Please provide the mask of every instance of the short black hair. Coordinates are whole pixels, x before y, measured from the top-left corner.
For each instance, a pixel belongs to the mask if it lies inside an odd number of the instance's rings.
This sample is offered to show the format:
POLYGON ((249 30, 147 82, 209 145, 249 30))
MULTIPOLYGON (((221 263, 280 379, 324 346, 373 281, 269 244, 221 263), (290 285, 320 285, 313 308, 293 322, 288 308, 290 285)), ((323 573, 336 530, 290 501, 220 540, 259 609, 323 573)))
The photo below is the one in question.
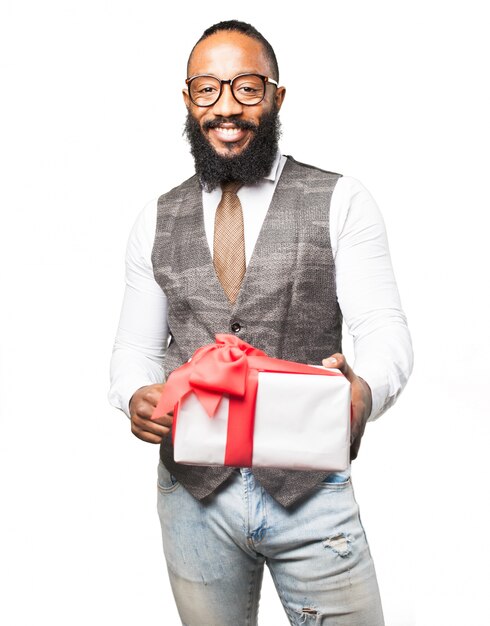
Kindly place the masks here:
POLYGON ((248 36, 260 42, 264 49, 267 58, 270 63, 272 71, 272 78, 279 82, 279 71, 277 59, 274 51, 271 45, 259 31, 250 24, 236 20, 229 20, 227 21, 222 21, 211 26, 205 30, 200 38, 193 47, 189 56, 187 67, 187 72, 189 76, 189 67, 191 58, 195 48, 200 42, 219 31, 235 31, 248 36))

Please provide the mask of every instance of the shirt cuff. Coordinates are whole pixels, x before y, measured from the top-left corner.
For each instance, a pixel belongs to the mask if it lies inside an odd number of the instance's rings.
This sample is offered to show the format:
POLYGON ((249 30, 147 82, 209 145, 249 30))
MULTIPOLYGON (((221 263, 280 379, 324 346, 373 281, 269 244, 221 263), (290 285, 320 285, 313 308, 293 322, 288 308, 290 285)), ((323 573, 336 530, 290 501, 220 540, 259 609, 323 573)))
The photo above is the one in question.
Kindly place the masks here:
POLYGON ((368 421, 372 421, 379 417, 388 407, 392 402, 387 403, 387 398, 389 390, 388 381, 374 372, 367 369, 363 370, 358 368, 355 374, 364 379, 371 389, 372 399, 372 403, 371 412, 368 421))
POLYGON ((129 404, 132 397, 136 391, 142 387, 163 382, 163 378, 159 377, 159 380, 154 380, 147 378, 135 378, 120 380, 115 384, 112 385, 108 394, 108 400, 111 405, 125 413, 128 418, 130 418, 130 413, 129 404))

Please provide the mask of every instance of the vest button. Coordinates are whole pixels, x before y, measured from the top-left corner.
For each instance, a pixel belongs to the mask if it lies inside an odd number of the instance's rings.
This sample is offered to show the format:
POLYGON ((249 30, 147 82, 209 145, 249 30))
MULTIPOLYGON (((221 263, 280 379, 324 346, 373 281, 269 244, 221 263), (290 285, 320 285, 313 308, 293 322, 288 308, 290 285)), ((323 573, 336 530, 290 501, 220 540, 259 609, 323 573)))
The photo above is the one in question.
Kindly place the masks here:
POLYGON ((241 328, 241 327, 240 323, 236 322, 235 322, 231 324, 231 329, 233 332, 233 333, 237 334, 240 332, 241 328))

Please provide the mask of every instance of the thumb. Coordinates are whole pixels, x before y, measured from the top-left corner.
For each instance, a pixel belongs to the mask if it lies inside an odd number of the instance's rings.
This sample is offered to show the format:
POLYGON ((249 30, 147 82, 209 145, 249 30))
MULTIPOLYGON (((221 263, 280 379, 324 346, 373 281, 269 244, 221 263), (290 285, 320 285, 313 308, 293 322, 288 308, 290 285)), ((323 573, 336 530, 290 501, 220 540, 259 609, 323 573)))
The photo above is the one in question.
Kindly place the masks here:
POLYGON ((173 411, 170 411, 169 413, 155 417, 151 416, 150 420, 153 422, 157 423, 164 426, 169 427, 173 424, 173 411))
POLYGON ((352 369, 348 364, 346 360, 344 355, 340 353, 335 353, 328 358, 323 360, 322 363, 323 366, 329 368, 334 368, 339 369, 346 378, 352 383, 355 378, 355 375, 352 369))

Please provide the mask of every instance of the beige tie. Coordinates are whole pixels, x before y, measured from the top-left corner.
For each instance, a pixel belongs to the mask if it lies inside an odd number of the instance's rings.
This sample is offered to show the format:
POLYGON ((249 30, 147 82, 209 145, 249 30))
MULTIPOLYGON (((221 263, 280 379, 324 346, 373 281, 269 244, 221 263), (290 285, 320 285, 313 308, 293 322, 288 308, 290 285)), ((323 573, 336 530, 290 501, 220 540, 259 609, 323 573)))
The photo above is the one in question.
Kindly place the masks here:
POLYGON ((222 184, 222 197, 216 211, 213 250, 213 260, 216 273, 226 295, 231 303, 235 302, 246 270, 243 213, 240 201, 236 194, 242 183, 232 182, 222 184))

